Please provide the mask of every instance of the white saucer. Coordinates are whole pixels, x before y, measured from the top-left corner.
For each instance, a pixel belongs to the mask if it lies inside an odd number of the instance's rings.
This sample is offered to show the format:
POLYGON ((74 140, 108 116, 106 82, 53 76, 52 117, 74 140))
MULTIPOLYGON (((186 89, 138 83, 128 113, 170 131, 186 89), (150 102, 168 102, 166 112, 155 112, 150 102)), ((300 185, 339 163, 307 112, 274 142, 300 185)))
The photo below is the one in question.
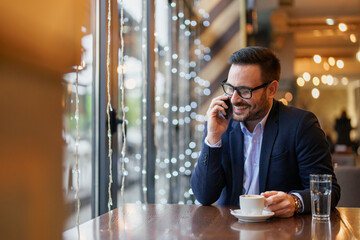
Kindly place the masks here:
POLYGON ((263 222, 267 220, 269 218, 274 215, 274 212, 265 210, 263 210, 262 215, 253 215, 251 216, 242 214, 241 209, 237 209, 235 210, 231 210, 231 214, 237 218, 238 218, 239 221, 246 222, 263 222))

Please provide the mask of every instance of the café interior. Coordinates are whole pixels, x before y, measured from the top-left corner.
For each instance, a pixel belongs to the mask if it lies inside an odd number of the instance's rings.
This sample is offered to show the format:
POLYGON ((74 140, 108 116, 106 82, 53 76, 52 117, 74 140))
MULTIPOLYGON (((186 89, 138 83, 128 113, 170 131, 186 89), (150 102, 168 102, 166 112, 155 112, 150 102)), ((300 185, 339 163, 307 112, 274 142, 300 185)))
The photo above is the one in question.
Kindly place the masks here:
POLYGON ((0 239, 266 239, 360 239, 360 197, 358 190, 360 179, 360 0, 103 0, 24 1, 14 0, 0 3, 0 108, 2 112, 0 128, 0 239), (201 150, 206 112, 212 98, 223 94, 220 84, 226 78, 230 67, 227 61, 232 53, 245 46, 264 46, 272 49, 280 59, 282 70, 276 99, 287 105, 311 111, 316 115, 329 143, 334 170, 341 188, 341 198, 328 223, 314 223, 308 214, 285 219, 272 218, 263 223, 242 223, 230 214, 229 208, 200 205, 191 189, 190 180, 201 150), (338 130, 336 123, 344 112, 351 128, 338 130), (339 134, 347 134, 351 139, 347 142, 339 141, 339 134))

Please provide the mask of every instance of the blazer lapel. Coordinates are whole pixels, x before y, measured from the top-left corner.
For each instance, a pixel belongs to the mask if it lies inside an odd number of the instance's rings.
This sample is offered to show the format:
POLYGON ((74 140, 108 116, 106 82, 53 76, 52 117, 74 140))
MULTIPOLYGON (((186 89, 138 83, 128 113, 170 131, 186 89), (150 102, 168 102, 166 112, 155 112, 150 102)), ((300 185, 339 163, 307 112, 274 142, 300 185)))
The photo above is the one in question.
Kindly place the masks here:
POLYGON ((239 201, 238 197, 242 194, 243 186, 244 163, 243 144, 243 134, 240 127, 240 123, 234 121, 232 126, 233 128, 231 132, 230 133, 230 154, 233 168, 232 170, 233 180, 232 185, 233 183, 232 194, 232 202, 237 202, 239 201))
POLYGON ((266 187, 266 183, 268 175, 268 171, 270 162, 270 158, 276 137, 277 137, 278 131, 279 103, 275 100, 272 107, 265 125, 262 142, 260 158, 259 181, 259 189, 260 193, 265 191, 266 187))

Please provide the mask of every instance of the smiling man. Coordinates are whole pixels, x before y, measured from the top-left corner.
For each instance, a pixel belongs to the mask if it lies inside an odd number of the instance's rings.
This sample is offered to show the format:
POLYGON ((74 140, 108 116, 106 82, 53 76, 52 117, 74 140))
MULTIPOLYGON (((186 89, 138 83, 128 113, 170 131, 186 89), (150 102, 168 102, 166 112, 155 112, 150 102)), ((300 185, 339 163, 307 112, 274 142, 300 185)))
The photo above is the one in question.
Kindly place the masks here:
POLYGON ((331 205, 334 209, 340 198, 340 189, 333 171, 330 152, 325 136, 319 125, 317 118, 313 113, 284 105, 274 99, 276 93, 278 89, 280 77, 280 62, 271 49, 260 47, 248 47, 235 52, 229 59, 231 66, 227 78, 221 84, 225 94, 213 99, 207 112, 207 120, 201 154, 191 180, 192 189, 198 201, 204 205, 209 205, 215 202, 220 205, 230 205, 235 206, 239 204, 239 196, 243 194, 262 194, 265 198, 265 202, 269 210, 274 212, 277 217, 290 217, 297 213, 307 213, 311 211, 309 183, 309 173, 333 174, 331 205), (231 107, 231 118, 225 118, 226 110, 231 107), (232 106, 227 106, 225 102, 229 98, 232 106))

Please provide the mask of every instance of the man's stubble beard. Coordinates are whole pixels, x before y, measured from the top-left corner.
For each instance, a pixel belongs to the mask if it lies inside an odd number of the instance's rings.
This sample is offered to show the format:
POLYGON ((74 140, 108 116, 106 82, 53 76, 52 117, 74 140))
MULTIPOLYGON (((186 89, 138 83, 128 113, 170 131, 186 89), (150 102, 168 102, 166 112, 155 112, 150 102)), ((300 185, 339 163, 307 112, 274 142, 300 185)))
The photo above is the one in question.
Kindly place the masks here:
POLYGON ((241 115, 241 116, 234 114, 232 116, 233 120, 239 122, 254 121, 263 119, 269 110, 270 104, 266 99, 267 99, 265 92, 264 92, 261 97, 261 101, 259 104, 261 107, 261 109, 260 109, 252 115, 251 109, 252 111, 252 105, 246 103, 242 103, 235 105, 233 105, 233 108, 237 106, 245 106, 249 107, 247 109, 248 111, 245 116, 241 115))

